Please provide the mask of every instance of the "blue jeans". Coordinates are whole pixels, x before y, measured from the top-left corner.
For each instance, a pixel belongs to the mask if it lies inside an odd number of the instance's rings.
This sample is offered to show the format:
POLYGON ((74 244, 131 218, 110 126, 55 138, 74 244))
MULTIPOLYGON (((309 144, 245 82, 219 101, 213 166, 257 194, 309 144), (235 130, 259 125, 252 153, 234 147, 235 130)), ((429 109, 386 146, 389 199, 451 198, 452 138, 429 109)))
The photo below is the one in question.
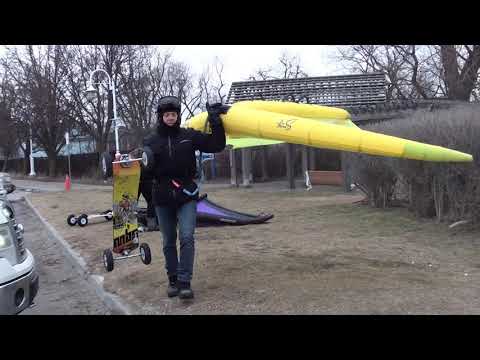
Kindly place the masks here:
POLYGON ((163 240, 163 252, 165 257, 167 276, 177 275, 178 281, 186 282, 190 282, 192 278, 195 252, 194 241, 194 233, 196 225, 196 201, 190 201, 177 209, 165 206, 155 206, 155 210, 159 226, 163 240), (180 258, 178 259, 176 243, 177 237, 177 222, 180 244, 180 258))

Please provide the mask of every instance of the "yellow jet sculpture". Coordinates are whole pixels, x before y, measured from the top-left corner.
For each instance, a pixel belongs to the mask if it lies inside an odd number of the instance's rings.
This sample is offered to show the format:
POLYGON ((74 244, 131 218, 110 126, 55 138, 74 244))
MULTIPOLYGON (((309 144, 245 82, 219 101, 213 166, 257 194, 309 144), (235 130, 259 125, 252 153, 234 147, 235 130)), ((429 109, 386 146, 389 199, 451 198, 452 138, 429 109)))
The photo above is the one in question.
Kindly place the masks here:
MULTIPOLYGON (((357 127, 351 120, 350 113, 340 108, 289 102, 271 101, 242 101, 232 105, 226 115, 221 115, 227 136, 227 143, 236 148, 264 145, 284 142, 305 145, 320 148, 362 153, 373 155, 439 162, 469 162, 474 161, 472 155, 446 148, 364 130, 357 127)), ((184 126, 202 131, 210 131, 206 123, 207 113, 203 112, 189 119, 184 126)))

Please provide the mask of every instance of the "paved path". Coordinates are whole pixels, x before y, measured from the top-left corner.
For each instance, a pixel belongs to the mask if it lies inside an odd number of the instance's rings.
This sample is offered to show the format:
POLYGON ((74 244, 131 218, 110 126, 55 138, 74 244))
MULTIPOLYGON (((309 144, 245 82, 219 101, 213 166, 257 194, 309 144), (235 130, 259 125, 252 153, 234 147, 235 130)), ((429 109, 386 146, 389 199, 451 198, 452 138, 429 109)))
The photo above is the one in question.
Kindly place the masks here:
POLYGON ((69 257, 65 256, 64 249, 56 240, 24 200, 14 201, 15 210, 18 222, 23 224, 25 229, 24 237, 27 246, 35 258, 40 284, 34 307, 25 310, 21 315, 55 315, 112 314, 92 287, 77 270, 69 257))

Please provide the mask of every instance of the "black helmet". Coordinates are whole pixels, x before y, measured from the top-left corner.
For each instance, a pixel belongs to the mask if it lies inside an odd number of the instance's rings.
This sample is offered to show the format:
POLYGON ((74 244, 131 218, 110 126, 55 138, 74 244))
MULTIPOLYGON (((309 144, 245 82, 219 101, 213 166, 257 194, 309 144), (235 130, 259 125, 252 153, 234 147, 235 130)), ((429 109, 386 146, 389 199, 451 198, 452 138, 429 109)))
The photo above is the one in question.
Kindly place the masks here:
POLYGON ((180 116, 181 110, 181 106, 180 102, 178 98, 174 96, 166 96, 159 99, 157 107, 157 114, 159 115, 170 111, 177 112, 180 116))
POLYGON ((174 133, 178 131, 180 127, 181 117, 181 106, 180 102, 178 98, 174 96, 166 96, 159 99, 157 106, 157 132, 160 134, 167 134, 174 133), (179 115, 177 121, 174 126, 170 127, 166 125, 162 120, 163 114, 166 112, 175 112, 179 115))

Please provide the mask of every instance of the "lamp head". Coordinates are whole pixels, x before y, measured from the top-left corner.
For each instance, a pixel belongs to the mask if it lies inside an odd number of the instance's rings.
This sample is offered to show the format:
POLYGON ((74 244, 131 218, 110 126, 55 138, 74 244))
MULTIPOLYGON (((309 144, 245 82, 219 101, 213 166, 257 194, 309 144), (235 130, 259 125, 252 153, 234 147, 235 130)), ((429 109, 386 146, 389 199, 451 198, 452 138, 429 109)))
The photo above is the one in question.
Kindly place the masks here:
POLYGON ((85 92, 87 99, 91 101, 92 100, 94 100, 97 94, 97 90, 96 89, 90 81, 88 83, 87 89, 85 92))

